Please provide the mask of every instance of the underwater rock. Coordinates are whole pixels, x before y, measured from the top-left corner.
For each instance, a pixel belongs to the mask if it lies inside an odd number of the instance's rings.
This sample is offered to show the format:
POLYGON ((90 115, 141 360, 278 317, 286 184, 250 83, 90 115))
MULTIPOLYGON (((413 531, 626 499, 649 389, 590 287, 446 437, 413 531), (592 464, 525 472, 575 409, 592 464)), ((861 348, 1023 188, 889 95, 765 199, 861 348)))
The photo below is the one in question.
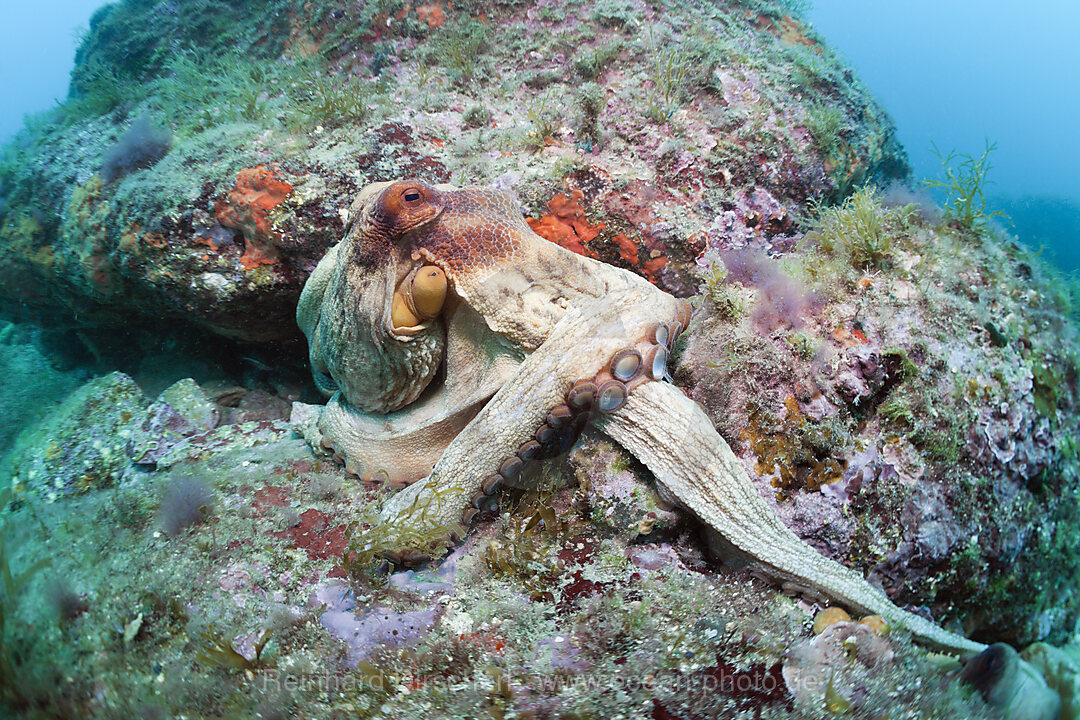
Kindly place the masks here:
POLYGON ((838 373, 836 380, 837 389, 847 400, 856 405, 871 397, 881 386, 885 378, 880 349, 864 345, 857 345, 847 349, 843 357, 844 368, 838 373))
POLYGON ((223 419, 223 423, 239 423, 243 422, 285 420, 290 417, 290 404, 279 397, 260 390, 251 390, 244 393, 235 406, 230 408, 223 419))
POLYGON ((220 31, 191 33, 205 24, 194 4, 168 13, 192 51, 179 55, 169 39, 137 30, 163 21, 150 6, 127 1, 90 29, 75 63, 71 101, 18 141, 1 179, 5 195, 0 236, 11 251, 0 254, 0 303, 44 319, 68 318, 76 307, 80 320, 119 323, 165 317, 195 324, 212 333, 261 342, 298 337, 290 316, 304 281, 329 246, 341 239, 354 193, 371 181, 413 176, 432 183, 459 176, 487 184, 515 173, 530 214, 600 258, 627 267, 682 295, 693 291, 688 269, 703 248, 758 244, 784 251, 795 245, 799 207, 807 198, 839 197, 870 179, 903 177, 908 166, 891 121, 834 53, 786 10, 764 20, 742 3, 673 7, 649 21, 604 25, 591 7, 563 3, 539 13, 509 3, 484 12, 480 23, 466 7, 439 8, 437 24, 406 7, 393 12, 343 3, 284 28, 279 6, 243 3, 243 27, 219 17, 220 31), (170 117, 174 138, 167 154, 133 160, 143 171, 97 173, 133 117, 170 117), (571 231, 547 206, 581 193, 571 231), (652 59, 662 43, 678 73, 664 80, 652 59), (519 78, 499 90, 492 69, 511 66, 519 78), (355 28, 347 40, 322 25, 333 14, 335 26, 355 28), (113 40, 126 37, 139 52, 115 52, 113 40), (100 84, 105 76, 121 83, 111 94, 100 84), (132 98, 123 112, 112 112, 120 96, 132 98), (555 15, 561 17, 558 42, 550 30, 555 15), (700 37, 684 27, 710 28, 700 37), (828 110, 817 98, 828 88, 828 110))
POLYGON ((582 513, 593 523, 618 537, 622 537, 629 541, 656 531, 661 532, 672 529, 680 519, 670 503, 664 501, 653 483, 642 478, 639 473, 631 468, 625 454, 608 439, 594 435, 575 446, 568 457, 568 462, 573 469, 581 489, 574 497, 582 513))
POLYGON ((984 467, 1024 483, 1049 466, 1055 455, 1057 439, 1051 425, 1051 418, 1037 412, 1031 373, 1021 366, 1013 371, 1016 376, 1009 379, 1012 396, 991 405, 980 407, 977 412, 977 418, 968 436, 968 442, 974 456, 984 467))
POLYGON ((238 447, 250 447, 267 443, 273 443, 292 434, 289 427, 284 421, 255 421, 219 426, 210 431, 189 436, 167 449, 157 460, 158 469, 169 468, 188 459, 194 458, 210 453, 238 447))
POLYGON ((5 463, 14 487, 29 491, 49 501, 71 494, 105 486, 119 479, 129 462, 126 449, 147 404, 148 400, 132 379, 123 373, 114 372, 84 384, 65 399, 57 408, 20 434, 5 463))
MULTIPOLYGON (((954 278, 973 262, 1003 263, 994 288, 1013 288, 990 301, 995 313, 1021 324, 1022 306, 1033 297, 1006 249, 989 242, 976 249, 969 240, 927 228, 897 236, 907 249, 875 279, 857 267, 832 266, 821 283, 808 283, 811 292, 837 287, 837 272, 846 288, 809 310, 802 327, 792 333, 765 332, 755 323, 752 305, 727 313, 708 294, 738 291, 722 273, 705 275, 705 295, 673 374, 741 456, 762 495, 778 494, 773 511, 801 537, 829 557, 858 566, 897 603, 927 607, 937 619, 954 618, 985 642, 1004 639, 1019 647, 1038 640, 1062 643, 1080 611, 1080 596, 1071 583, 1046 583, 1045 577, 1073 577, 1080 568, 1075 550, 1080 518, 1075 502, 1078 461, 1068 439, 1077 423, 1077 335, 1060 305, 1047 301, 1040 311, 1048 319, 1043 331, 1027 332, 1024 342, 996 346, 977 319, 985 313, 984 294, 961 294, 954 278), (897 304, 884 278, 911 273, 933 300, 921 307, 897 304), (954 244, 963 261, 931 268, 906 258, 926 255, 931 242, 954 244), (979 329, 969 334, 938 330, 943 306, 956 321, 979 329), (831 415, 807 412, 812 401, 837 408, 831 415), (859 315, 857 324, 836 320, 859 315)), ((813 273, 817 263, 836 262, 837 248, 801 261, 802 250, 771 261, 813 273)))
POLYGON ((869 682, 869 675, 881 673, 893 662, 894 652, 888 639, 877 634, 870 626, 858 623, 841 621, 828 625, 812 640, 790 649, 782 671, 785 684, 798 703, 818 708, 830 700, 830 695, 843 698, 851 709, 858 709, 869 682))
POLYGON ((200 431, 209 431, 218 425, 221 419, 221 411, 201 387, 192 378, 184 378, 165 389, 157 398, 156 403, 168 403, 179 414, 200 431))
POLYGON ((305 440, 310 447, 315 448, 322 447, 322 441, 323 435, 318 426, 318 422, 323 406, 293 401, 289 418, 289 424, 293 431, 305 440))
POLYGON ((216 428, 221 418, 220 410, 193 379, 185 378, 177 382, 162 392, 146 410, 145 415, 133 431, 126 450, 135 464, 155 465, 167 452, 186 438, 216 428))

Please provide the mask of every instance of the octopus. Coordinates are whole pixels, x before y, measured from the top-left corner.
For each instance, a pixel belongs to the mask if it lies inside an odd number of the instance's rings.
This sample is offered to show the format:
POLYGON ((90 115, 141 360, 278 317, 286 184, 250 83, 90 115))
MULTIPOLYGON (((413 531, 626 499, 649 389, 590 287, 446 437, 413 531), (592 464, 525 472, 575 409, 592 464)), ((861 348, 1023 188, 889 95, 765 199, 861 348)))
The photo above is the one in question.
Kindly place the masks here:
POLYGON ((567 250, 533 233, 512 197, 495 189, 426 184, 408 180, 367 186, 350 207, 345 237, 324 256, 308 279, 297 307, 297 321, 308 341, 310 365, 317 386, 329 397, 308 439, 335 453, 350 474, 401 486, 380 511, 378 534, 392 540, 388 555, 397 562, 416 563, 432 554, 432 538, 461 539, 483 510, 493 508, 501 489, 517 487, 537 463, 570 447, 587 422, 635 456, 653 475, 658 493, 696 516, 761 573, 786 586, 866 615, 877 615, 931 647, 971 657, 986 647, 898 607, 858 573, 818 553, 781 522, 761 498, 740 461, 699 406, 670 382, 667 365, 675 341, 691 322, 691 307, 632 273, 567 250))

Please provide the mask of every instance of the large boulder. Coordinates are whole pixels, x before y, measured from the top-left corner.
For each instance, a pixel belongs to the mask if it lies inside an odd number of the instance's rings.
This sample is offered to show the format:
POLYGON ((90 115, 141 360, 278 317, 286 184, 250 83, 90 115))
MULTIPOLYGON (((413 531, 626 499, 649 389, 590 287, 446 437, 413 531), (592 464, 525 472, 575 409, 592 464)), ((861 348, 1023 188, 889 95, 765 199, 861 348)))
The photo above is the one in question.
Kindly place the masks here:
MULTIPOLYGON (((809 544, 881 585, 894 602, 983 641, 1058 642, 1075 632, 1079 615, 1077 334, 1059 289, 1026 251, 980 222, 964 225, 895 188, 885 194, 861 186, 908 176, 890 120, 813 31, 773 0, 687 4, 635 0, 406 2, 125 0, 99 11, 79 54, 70 100, 10 143, 0 163, 0 309, 55 325, 137 326, 141 338, 186 329, 262 344, 230 358, 250 376, 195 386, 175 344, 153 345, 153 384, 153 404, 126 375, 105 375, 59 401, 71 378, 58 381, 53 413, 0 409, 27 425, 6 461, 17 501, 0 516, 20 582, 48 556, 60 581, 14 600, 2 651, 21 660, 0 701, 62 715, 349 716, 378 709, 390 717, 432 717, 432 706, 448 714, 611 715, 635 706, 655 717, 721 716, 764 707, 769 717, 820 713, 822 700, 874 717, 902 711, 982 718, 993 711, 896 632, 883 639, 854 628, 811 641, 809 602, 785 597, 732 562, 727 546, 702 540, 691 518, 668 507, 643 470, 609 442, 589 433, 564 463, 545 467, 552 485, 484 522, 436 570, 385 576, 366 545, 390 489, 361 486, 311 450, 282 420, 289 383, 262 382, 297 337, 295 302, 310 270, 347 227, 349 202, 366 183, 410 176, 430 182, 486 183, 516 194, 535 231, 553 242, 639 273, 697 307, 670 363, 675 382, 704 407, 779 517, 809 544), (82 612, 46 616, 46 596, 60 599, 90 595, 82 612), (789 689, 801 676, 826 685, 808 694, 789 689), (885 661, 846 652, 863 641, 885 661)), ((1063 695, 1075 685, 1072 666, 1052 655, 1028 657, 1063 695)), ((296 404, 292 426, 312 437, 314 406, 296 404)), ((208 358, 227 355, 217 343, 198 346, 208 358)), ((8 363, 23 378, 37 360, 8 363)))
POLYGON ((107 486, 118 480, 129 464, 127 446, 148 401, 134 381, 124 373, 115 372, 86 383, 67 396, 53 411, 21 432, 8 456, 3 459, 2 468, 15 490, 30 492, 49 501, 71 494, 107 486))
POLYGON ((629 268, 683 295, 695 289, 685 266, 721 235, 788 247, 796 240, 804 201, 840 197, 867 180, 904 177, 908 169, 891 122, 835 54, 780 4, 741 3, 671 8, 626 0, 599 6, 519 2, 439 4, 324 2, 316 13, 296 0, 267 3, 119 2, 99 10, 79 52, 69 102, 27 129, 6 150, 0 178, 0 306, 25 316, 77 322, 187 321, 219 334, 260 342, 298 337, 292 313, 303 282, 325 250, 341 237, 353 195, 368 182, 412 176, 431 182, 494 183, 519 193, 541 235, 629 268))

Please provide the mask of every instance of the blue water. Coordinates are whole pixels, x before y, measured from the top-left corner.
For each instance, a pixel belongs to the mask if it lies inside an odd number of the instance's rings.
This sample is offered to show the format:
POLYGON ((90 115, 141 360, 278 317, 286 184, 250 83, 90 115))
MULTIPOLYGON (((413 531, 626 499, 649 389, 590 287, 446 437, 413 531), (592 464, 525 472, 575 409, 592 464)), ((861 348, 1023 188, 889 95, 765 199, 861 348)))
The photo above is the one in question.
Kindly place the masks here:
POLYGON ((4 96, 0 106, 0 142, 7 141, 22 125, 24 115, 49 109, 67 95, 68 82, 81 30, 87 28, 93 11, 106 3, 101 0, 44 0, 37 2, 18 2, 10 0, 3 3, 0 26, 0 83, 4 96))
POLYGON ((815 0, 806 17, 849 62, 895 120, 901 141, 909 152, 915 177, 937 177, 941 165, 929 148, 933 142, 942 150, 980 155, 986 139, 999 144, 992 156, 994 184, 987 189, 993 203, 1011 215, 1021 237, 1033 245, 1048 244, 1063 268, 1080 269, 1080 138, 1075 130, 1080 112, 1080 86, 1074 73, 1080 65, 1080 47, 1075 36, 1080 24, 1080 4, 1072 0, 1043 0, 1022 4, 1000 0, 907 0, 903 2, 857 2, 853 0, 815 0))

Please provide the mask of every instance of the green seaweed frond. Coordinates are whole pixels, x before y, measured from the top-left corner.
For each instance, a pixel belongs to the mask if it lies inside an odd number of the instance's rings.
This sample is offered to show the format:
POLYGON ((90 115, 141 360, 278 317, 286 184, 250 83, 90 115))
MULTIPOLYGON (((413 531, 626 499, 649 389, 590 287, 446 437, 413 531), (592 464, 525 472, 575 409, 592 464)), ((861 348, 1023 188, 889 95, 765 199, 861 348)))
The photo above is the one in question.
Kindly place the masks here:
POLYGON ((650 25, 648 33, 648 51, 653 60, 650 69, 650 83, 646 90, 646 117, 658 123, 666 123, 678 109, 682 102, 691 68, 691 54, 680 45, 664 49, 657 48, 650 25))
POLYGON ((50 557, 40 558, 18 571, 13 570, 9 553, 8 536, 8 522, 3 514, 11 503, 14 497, 11 488, 4 488, 0 493, 0 701, 11 703, 17 702, 21 698, 24 691, 24 683, 20 682, 19 670, 11 640, 9 623, 13 618, 26 587, 33 578, 52 562, 50 557))
MULTIPOLYGON (((902 380, 910 379, 916 377, 919 373, 919 369, 906 350, 899 346, 890 346, 882 351, 882 357, 890 365, 895 366, 895 371, 902 380)), ((894 371, 893 368, 889 367, 888 370, 891 375, 894 371)))
POLYGON ((704 274, 703 290, 705 295, 712 303, 716 313, 721 319, 736 321, 745 314, 746 306, 745 300, 734 286, 726 282, 728 271, 720 255, 714 255, 711 260, 704 274))
POLYGON ((984 152, 977 159, 973 154, 957 153, 954 149, 945 155, 934 144, 930 148, 942 164, 945 180, 923 180, 925 187, 943 190, 946 196, 945 207, 948 217, 966 229, 976 231, 985 229, 989 219, 996 216, 1006 217, 1002 211, 986 211, 985 187, 989 184, 988 175, 992 167, 989 160, 989 154, 997 148, 997 144, 986 139, 984 152))
POLYGON ((789 78, 793 87, 808 92, 812 91, 819 86, 830 83, 834 67, 827 62, 824 53, 820 53, 803 45, 797 45, 787 50, 792 62, 789 72, 789 78))
POLYGON ((1064 293, 1066 298, 1068 314, 1072 319, 1075 324, 1080 325, 1080 272, 1074 270, 1063 278, 1064 293))
POLYGON ((604 27, 621 30, 639 24, 641 17, 641 13, 629 0, 596 0, 591 6, 590 20, 604 27))
POLYGON ((452 26, 448 23, 436 42, 435 52, 450 71, 451 76, 456 83, 466 86, 475 79, 481 63, 481 54, 486 47, 488 40, 486 27, 479 22, 472 20, 452 26))
POLYGON ((381 582, 383 577, 379 570, 385 559, 393 557, 400 551, 406 551, 417 556, 431 559, 440 557, 446 553, 451 538, 464 536, 466 530, 460 522, 443 520, 445 504, 453 504, 461 490, 453 486, 436 487, 417 495, 412 504, 389 521, 383 518, 374 510, 346 527, 348 545, 343 556, 343 565, 353 578, 373 584, 381 582))
POLYGON ((77 81, 73 81, 70 97, 60 105, 64 118, 70 123, 86 118, 101 116, 123 105, 137 100, 143 94, 140 85, 121 75, 117 70, 98 61, 87 65, 81 72, 77 81))
POLYGON ((158 93, 165 107, 166 114, 185 128, 203 129, 219 123, 242 119, 252 121, 260 119, 265 109, 267 90, 271 89, 270 74, 265 65, 238 56, 206 57, 190 49, 173 54, 165 65, 166 76, 158 81, 158 93))
POLYGON ((845 255, 855 269, 882 269, 888 264, 894 238, 900 235, 910 222, 912 207, 884 208, 878 188, 868 184, 852 194, 840 206, 818 207, 817 231, 807 234, 807 239, 814 240, 825 252, 845 255))
POLYGON ((621 52, 623 45, 618 41, 614 41, 598 45, 587 50, 574 61, 575 70, 584 80, 594 80, 603 74, 605 69, 621 52))
POLYGON ((419 57, 414 57, 408 64, 409 68, 413 71, 416 76, 416 85, 420 88, 425 88, 428 84, 436 75, 437 67, 430 63, 419 57))
POLYGON ((808 112, 806 122, 806 128, 823 154, 827 156, 835 154, 840 147, 842 134, 850 131, 850 127, 846 124, 844 113, 838 108, 832 105, 816 104, 808 112))
POLYGON ((526 117, 533 127, 525 133, 524 141, 526 145, 535 148, 540 148, 548 144, 560 127, 559 108, 562 104, 555 101, 550 91, 537 96, 525 106, 526 117))
POLYGON ((811 0, 779 0, 779 5, 796 17, 801 18, 808 17, 813 8, 813 4, 811 0))
POLYGON ((485 565, 496 574, 513 579, 530 594, 533 599, 551 601, 554 596, 551 590, 558 586, 557 579, 564 572, 557 552, 572 533, 573 523, 558 516, 550 503, 550 495, 533 489, 522 497, 508 518, 508 525, 501 539, 491 541, 481 554, 485 565))
POLYGON ((367 105, 374 93, 374 88, 353 77, 330 75, 317 67, 306 65, 301 70, 300 80, 292 88, 292 105, 299 118, 308 126, 320 125, 334 127, 353 122, 360 123, 367 117, 367 105))

